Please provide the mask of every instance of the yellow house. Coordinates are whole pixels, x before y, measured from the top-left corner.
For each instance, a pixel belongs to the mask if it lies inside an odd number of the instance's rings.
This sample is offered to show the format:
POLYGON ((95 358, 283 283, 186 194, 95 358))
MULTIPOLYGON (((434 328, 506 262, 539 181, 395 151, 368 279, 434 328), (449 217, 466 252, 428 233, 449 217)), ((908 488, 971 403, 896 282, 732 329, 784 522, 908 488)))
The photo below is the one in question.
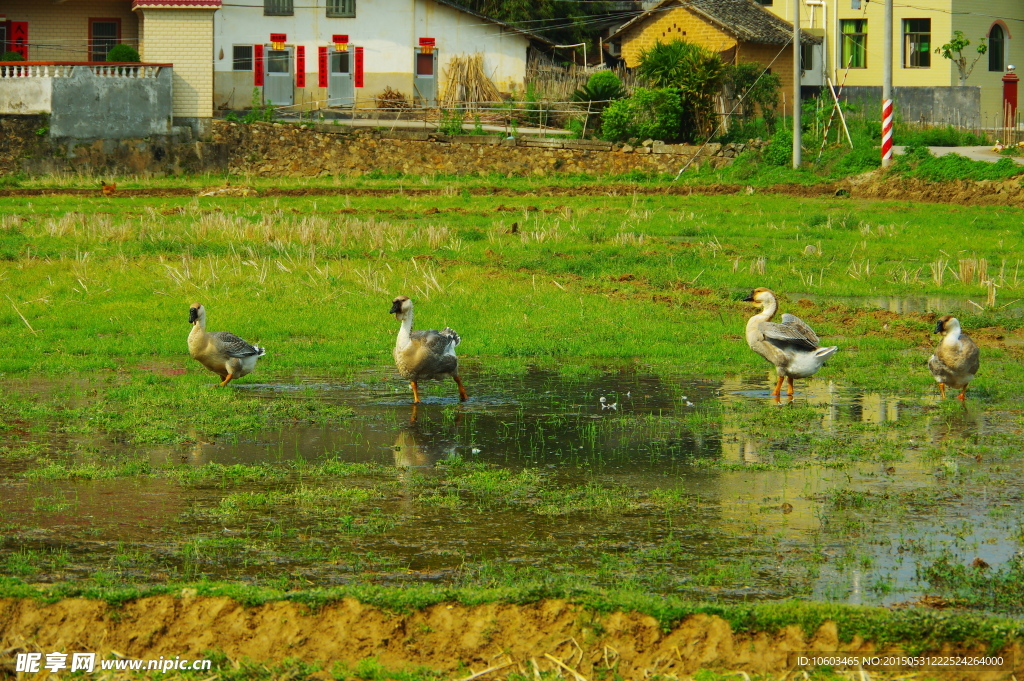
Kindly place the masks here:
POLYGON ((0 44, 22 53, 31 62, 103 62, 110 48, 121 42, 137 48, 144 63, 173 64, 173 115, 181 124, 212 117, 213 113, 213 67, 211 61, 214 13, 221 7, 222 0, 57 0, 46 2, 35 0, 4 0, 0 5, 0 44))
MULTIPOLYGON (((630 68, 639 65, 641 53, 659 42, 666 43, 679 39, 698 44, 720 54, 727 63, 754 62, 759 63, 781 78, 784 85, 792 82, 793 74, 792 25, 781 19, 751 0, 663 0, 622 26, 607 39, 630 68)), ((820 44, 821 38, 805 33, 801 42, 809 46, 820 44)), ((786 101, 784 108, 787 113, 791 111, 791 102, 786 101)))
MULTIPOLYGON (((1024 4, 1018 0, 923 0, 912 3, 895 2, 893 12, 893 86, 961 86, 959 70, 955 64, 935 52, 936 48, 949 42, 956 30, 962 31, 971 44, 965 50, 969 66, 978 56, 977 47, 983 38, 989 49, 977 62, 965 85, 980 87, 982 126, 999 126, 1002 118, 1002 78, 1009 64, 1017 65, 1024 57, 1024 47, 1014 47, 1013 37, 1024 29, 1024 4)), ((800 0, 800 24, 803 29, 812 29, 825 35, 825 70, 836 84, 845 81, 847 86, 881 86, 883 74, 884 1, 879 0, 800 0)), ((793 5, 792 0, 762 0, 765 8, 786 21, 792 21, 793 5)))

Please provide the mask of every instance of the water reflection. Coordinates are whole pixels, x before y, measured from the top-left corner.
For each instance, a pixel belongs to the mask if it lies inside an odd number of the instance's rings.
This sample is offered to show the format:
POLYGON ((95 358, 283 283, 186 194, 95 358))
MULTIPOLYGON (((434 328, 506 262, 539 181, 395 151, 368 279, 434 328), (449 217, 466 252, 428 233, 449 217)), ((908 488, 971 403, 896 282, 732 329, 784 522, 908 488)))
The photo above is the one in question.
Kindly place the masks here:
MULTIPOLYGON (((905 558, 896 547, 942 541, 977 553, 996 566, 1017 548, 1006 529, 986 519, 997 503, 988 496, 962 493, 953 504, 900 508, 891 500, 926 489, 930 500, 950 479, 967 486, 973 459, 939 462, 914 455, 913 441, 956 442, 994 432, 1001 415, 986 414, 980 404, 938 406, 937 399, 864 392, 820 378, 802 381, 795 397, 772 398, 770 373, 712 381, 606 366, 584 376, 565 376, 549 369, 516 375, 476 375, 473 399, 462 405, 444 402, 415 407, 395 398, 400 381, 370 372, 342 381, 298 375, 248 389, 264 400, 280 399, 291 390, 316 390, 323 398, 352 407, 355 416, 340 424, 293 423, 271 431, 213 437, 191 431, 188 446, 143 448, 117 447, 147 454, 154 465, 226 463, 371 462, 400 467, 400 498, 382 501, 380 511, 399 518, 388 532, 359 538, 359 551, 406 557, 432 569, 453 569, 451 556, 494 556, 513 546, 533 563, 599 561, 601 552, 654 552, 675 541, 683 558, 671 565, 682 573, 703 561, 758 561, 759 577, 721 578, 727 591, 756 580, 761 593, 790 594, 786 570, 804 569, 811 554, 826 564, 803 591, 824 598, 888 602, 877 581, 885 577, 899 587, 891 600, 903 600, 914 587, 914 561, 905 558), (698 501, 686 510, 635 510, 628 513, 539 513, 532 508, 545 500, 536 489, 529 503, 483 511, 459 505, 457 515, 445 503, 461 504, 456 494, 434 497, 434 507, 422 503, 420 479, 445 475, 429 470, 456 456, 495 467, 540 470, 544 479, 575 490, 593 485, 651 492, 668 490, 698 501), (824 442, 833 449, 827 458, 808 442, 824 442), (949 529, 948 522, 970 519, 970 528, 949 529), (858 448, 858 455, 839 461, 844 447, 858 448), (876 457, 882 447, 897 463, 876 457)), ((64 495, 77 501, 75 510, 49 513, 34 508, 13 470, 0 480, 0 511, 55 532, 73 516, 102 529, 107 539, 126 537, 125 515, 140 520, 144 530, 174 537, 183 514, 189 516, 189 534, 241 532, 245 515, 204 516, 195 509, 219 508, 223 496, 234 490, 205 489, 184 493, 165 477, 129 482, 61 482, 64 495)), ((295 524, 279 510, 260 510, 258 526, 280 524, 284 534, 295 524)), ((317 530, 334 542, 337 524, 334 518, 317 530)), ((103 451, 105 444, 91 436, 87 452, 103 451)), ((316 515, 307 511, 300 523, 314 523, 316 515)))

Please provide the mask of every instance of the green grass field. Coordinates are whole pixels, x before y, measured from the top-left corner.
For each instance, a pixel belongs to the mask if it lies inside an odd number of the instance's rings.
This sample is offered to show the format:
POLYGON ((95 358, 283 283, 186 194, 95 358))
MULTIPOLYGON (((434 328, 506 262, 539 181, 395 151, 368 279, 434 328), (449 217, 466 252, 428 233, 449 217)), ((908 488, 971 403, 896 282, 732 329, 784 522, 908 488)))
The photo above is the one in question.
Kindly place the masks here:
MULTIPOLYGON (((148 594, 161 579, 176 584, 234 579, 241 591, 313 589, 324 579, 410 582, 418 569, 467 598, 509 589, 558 596, 613 590, 616 605, 651 593, 684 597, 711 588, 727 603, 751 583, 767 601, 792 598, 849 603, 854 575, 869 585, 867 602, 893 602, 890 592, 937 593, 963 607, 1017 614, 1024 608, 1018 564, 1008 559, 982 574, 965 566, 991 542, 1019 535, 1019 380, 1024 245, 1020 210, 753 194, 683 195, 674 184, 562 181, 402 179, 252 182, 260 197, 41 195, 0 197, 0 384, 0 465, 3 477, 26 486, 29 498, 1 497, 7 593, 18 595, 41 580, 53 595, 148 594), (768 366, 742 340, 751 307, 740 300, 758 285, 770 287, 838 353, 786 410, 766 399, 768 366), (391 352, 398 324, 387 312, 400 293, 414 298, 417 328, 456 328, 470 401, 458 408, 452 384, 427 386, 431 402, 410 426, 407 390, 394 371, 391 352), (983 360, 966 410, 952 398, 939 405, 925 362, 935 344, 934 317, 954 313, 982 347, 983 360), (210 331, 230 331, 268 348, 253 374, 226 388, 187 355, 188 308, 193 301, 205 304, 210 331), (131 531, 79 518, 125 513, 102 495, 140 492, 184 498, 159 513, 160 543, 144 537, 148 508, 132 506, 131 531), (306 445, 333 432, 349 432, 373 451, 413 453, 393 465, 345 459, 345 449, 306 445), (504 565, 484 534, 489 526, 520 548, 518 567, 504 565), (464 535, 442 535, 422 566, 422 515, 464 535), (248 459, 219 459, 202 448, 259 446, 279 442, 248 459), (60 541, 39 542, 34 527, 75 527, 60 541), (898 560, 871 548, 873 535, 900 545, 898 560), (99 536, 111 545, 91 558, 81 549, 99 536), (962 498, 978 503, 967 521, 957 516, 962 498), (289 566, 278 575, 260 570, 263 563, 289 566), (282 186, 315 195, 271 195, 282 186)), ((772 621, 781 626, 808 616, 797 608, 772 621)), ((174 186, 215 186, 221 179, 194 178, 174 186)))

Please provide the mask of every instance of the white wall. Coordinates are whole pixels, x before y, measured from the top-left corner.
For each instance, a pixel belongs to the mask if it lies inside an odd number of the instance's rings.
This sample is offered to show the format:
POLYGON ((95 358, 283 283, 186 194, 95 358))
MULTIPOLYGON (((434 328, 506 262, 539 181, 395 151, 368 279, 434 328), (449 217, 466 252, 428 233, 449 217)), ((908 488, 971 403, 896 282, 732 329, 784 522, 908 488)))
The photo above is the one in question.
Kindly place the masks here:
MULTIPOLYGON (((439 91, 443 84, 444 66, 455 55, 484 53, 484 69, 501 91, 522 88, 526 70, 527 39, 480 18, 428 0, 357 0, 356 18, 326 18, 326 0, 295 0, 294 16, 263 16, 263 0, 236 0, 216 12, 214 32, 214 67, 218 82, 215 104, 226 100, 229 94, 223 90, 232 82, 236 100, 248 101, 251 94, 252 72, 233 72, 232 55, 234 45, 268 44, 270 33, 286 33, 288 46, 305 45, 306 51, 307 91, 317 87, 317 47, 332 45, 332 34, 348 34, 351 45, 364 48, 365 92, 356 96, 373 97, 386 84, 410 94, 416 48, 421 37, 435 37, 439 64, 439 91)), ((296 103, 304 100, 297 89, 296 103)))

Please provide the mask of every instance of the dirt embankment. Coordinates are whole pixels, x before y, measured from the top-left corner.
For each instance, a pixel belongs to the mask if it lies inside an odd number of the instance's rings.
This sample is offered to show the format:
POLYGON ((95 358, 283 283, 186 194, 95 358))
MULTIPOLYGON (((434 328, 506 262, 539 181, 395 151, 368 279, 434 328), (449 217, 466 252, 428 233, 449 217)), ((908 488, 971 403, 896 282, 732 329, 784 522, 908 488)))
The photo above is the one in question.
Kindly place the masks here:
MULTIPOLYGON (((875 172, 867 176, 811 186, 788 184, 762 188, 752 188, 726 184, 706 185, 640 186, 616 183, 570 187, 541 187, 525 190, 494 186, 466 187, 467 191, 476 196, 527 197, 555 197, 633 195, 689 195, 776 194, 808 198, 827 197, 940 203, 963 205, 996 205, 1024 207, 1024 188, 1017 178, 1001 181, 976 181, 930 182, 875 172)), ((450 188, 422 189, 308 187, 302 188, 254 188, 231 186, 201 188, 183 187, 119 188, 112 194, 112 198, 159 198, 205 196, 315 197, 320 196, 371 196, 382 197, 400 194, 429 196, 450 194, 450 188)), ((0 189, 0 197, 41 196, 102 196, 101 187, 94 188, 14 188, 0 189)))
MULTIPOLYGON (((9 661, 16 652, 92 652, 144 659, 205 657, 205 651, 220 650, 231 659, 276 662, 288 657, 323 663, 327 670, 337 661, 351 666, 372 657, 389 670, 425 666, 461 679, 494 667, 483 679, 503 678, 514 672, 529 675, 550 670, 578 679, 572 671, 589 679, 612 673, 627 681, 660 674, 667 678, 685 678, 703 667, 777 675, 793 670, 792 653, 818 651, 875 652, 872 645, 857 638, 847 644, 840 644, 835 626, 829 623, 807 637, 795 626, 776 633, 733 633, 725 619, 704 615, 692 616, 667 633, 649 616, 618 612, 602 616, 562 601, 550 600, 524 605, 495 603, 471 607, 445 603, 402 615, 389 613, 348 598, 314 612, 292 602, 274 602, 248 608, 229 598, 186 597, 146 597, 114 610, 105 603, 74 598, 46 606, 30 600, 0 599, 0 645, 9 661)), ((938 679, 1010 679, 1010 671, 956 669, 953 673, 929 672, 938 679)), ((931 652, 985 654, 984 650, 950 648, 931 652)), ((1014 646, 1016 670, 1018 678, 1024 670, 1024 659, 1014 646)))

